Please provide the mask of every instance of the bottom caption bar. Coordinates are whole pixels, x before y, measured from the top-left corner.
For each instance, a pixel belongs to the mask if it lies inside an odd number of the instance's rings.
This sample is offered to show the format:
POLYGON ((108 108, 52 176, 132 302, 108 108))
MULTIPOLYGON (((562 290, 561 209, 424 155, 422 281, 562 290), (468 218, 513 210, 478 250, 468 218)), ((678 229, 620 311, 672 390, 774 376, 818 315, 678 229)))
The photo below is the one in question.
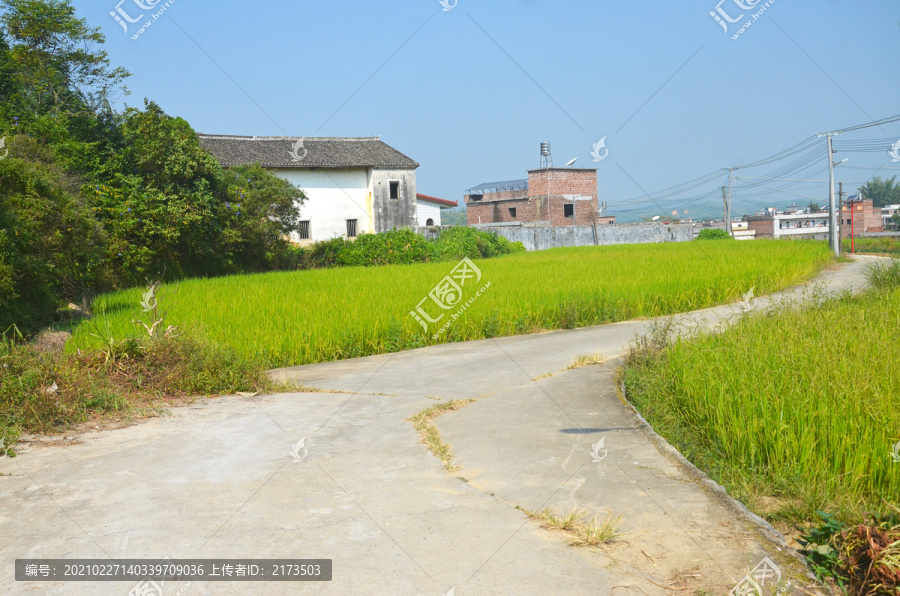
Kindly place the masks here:
POLYGON ((90 581, 241 581, 256 582, 279 581, 332 581, 332 559, 16 559, 15 564, 16 581, 60 581, 67 582, 90 581))

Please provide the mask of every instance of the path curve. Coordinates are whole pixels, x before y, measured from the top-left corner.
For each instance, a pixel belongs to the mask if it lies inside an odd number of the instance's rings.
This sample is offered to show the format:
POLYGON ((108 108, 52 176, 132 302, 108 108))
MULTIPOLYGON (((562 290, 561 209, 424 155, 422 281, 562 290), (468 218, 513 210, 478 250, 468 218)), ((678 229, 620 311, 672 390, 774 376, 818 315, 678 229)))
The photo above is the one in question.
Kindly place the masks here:
MULTIPOLYGON (((27 443, 18 458, 0 460, 0 557, 9 563, 0 572, 0 584, 7 593, 128 594, 135 583, 15 583, 11 561, 24 558, 333 558, 333 582, 297 584, 182 583, 163 586, 165 594, 254 594, 610 594, 673 594, 673 586, 725 594, 766 556, 777 562, 786 577, 802 579, 803 567, 781 550, 773 533, 697 477, 617 396, 614 371, 630 341, 647 330, 648 321, 634 321, 574 330, 436 346, 412 351, 273 371, 274 377, 321 389, 310 393, 205 399, 134 427, 83 435, 72 445, 49 439, 27 443), (596 515, 621 515, 625 538, 603 550, 570 547, 562 534, 543 529, 521 512, 549 506, 561 511, 581 506, 596 515), (473 398, 478 400, 435 421, 461 469, 451 475, 424 446, 407 418, 444 400, 473 398), (564 371, 579 355, 602 353, 606 364, 564 371), (604 445, 593 459, 591 447, 603 437, 604 445)), ((814 281, 827 292, 862 289, 866 257, 831 268, 814 281)), ((675 316, 682 328, 721 326, 742 312, 736 304, 675 316)), ((810 292, 812 282, 758 301, 757 309, 810 292)))

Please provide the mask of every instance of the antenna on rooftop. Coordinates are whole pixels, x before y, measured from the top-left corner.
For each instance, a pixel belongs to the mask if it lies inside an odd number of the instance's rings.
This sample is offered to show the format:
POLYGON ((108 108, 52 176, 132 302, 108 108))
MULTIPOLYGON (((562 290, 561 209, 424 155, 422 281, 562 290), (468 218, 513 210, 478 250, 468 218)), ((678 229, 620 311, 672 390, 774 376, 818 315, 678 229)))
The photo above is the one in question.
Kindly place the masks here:
POLYGON ((548 168, 553 166, 552 161, 551 151, 549 142, 541 142, 540 146, 541 150, 541 168, 548 168))

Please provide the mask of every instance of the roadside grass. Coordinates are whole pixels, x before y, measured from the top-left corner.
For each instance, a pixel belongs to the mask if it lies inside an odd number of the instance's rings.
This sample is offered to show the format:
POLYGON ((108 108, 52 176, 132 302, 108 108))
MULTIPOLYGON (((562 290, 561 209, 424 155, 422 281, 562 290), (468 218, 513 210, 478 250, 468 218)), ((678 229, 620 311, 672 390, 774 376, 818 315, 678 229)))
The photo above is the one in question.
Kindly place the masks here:
POLYGON ((171 336, 152 340, 115 343, 109 351, 69 354, 38 353, 31 346, 17 342, 8 333, 0 342, 0 438, 14 455, 16 442, 23 433, 44 434, 65 431, 89 422, 93 425, 129 421, 156 414, 162 407, 191 400, 191 396, 265 392, 278 389, 265 375, 263 363, 250 360, 225 347, 212 346, 187 336, 171 336))
POLYGON ((546 507, 537 512, 522 510, 529 518, 539 523, 548 530, 564 532, 569 535, 569 543, 574 546, 590 546, 595 547, 611 543, 624 534, 621 530, 621 516, 614 518, 609 514, 602 520, 596 516, 586 521, 584 520, 588 510, 581 508, 575 508, 564 514, 557 514, 551 507, 546 507))
POLYGON ((452 400, 428 408, 407 419, 421 436, 421 440, 435 456, 441 460, 446 470, 453 472, 462 468, 454 463, 452 451, 449 445, 443 441, 437 428, 433 423, 435 419, 447 412, 457 410, 477 400, 475 399, 467 399, 465 400, 452 400))
POLYGON ((868 513, 887 514, 888 502, 900 496, 900 465, 892 461, 891 452, 900 435, 900 261, 874 267, 869 274, 875 288, 855 298, 847 295, 819 304, 798 304, 770 312, 748 315, 726 332, 679 340, 665 336, 671 331, 661 327, 654 337, 642 338, 628 356, 623 377, 628 399, 658 432, 733 495, 767 518, 801 524, 816 519, 816 511, 831 511, 841 520, 860 520, 868 513))
POLYGON ((581 355, 577 356, 575 361, 570 365, 568 366, 566 370, 572 370, 582 368, 589 366, 600 365, 604 364, 606 360, 599 352, 587 355, 581 355))
MULTIPOLYGON (((164 286, 159 291, 167 296, 167 320, 213 344, 227 345, 243 356, 264 361, 270 367, 289 366, 399 351, 436 344, 571 328, 677 313, 737 300, 754 285, 760 294, 777 291, 813 276, 832 261, 825 242, 802 242, 757 241, 751 243, 701 242, 570 248, 503 256, 475 262, 483 274, 480 282, 464 287, 464 299, 473 298, 475 290, 490 282, 491 286, 442 334, 435 333, 453 310, 426 332, 410 314, 435 286, 451 273, 454 264, 445 262, 366 268, 354 267, 189 280, 164 286)), ((95 320, 115 338, 126 337, 131 331, 135 305, 140 301, 140 288, 100 296, 93 304, 95 320)), ((77 328, 69 349, 103 347, 84 325, 77 328)), ((436 317, 438 308, 428 300, 425 307, 436 317)))
MULTIPOLYGON (((856 238, 854 242, 855 252, 865 254, 896 255, 900 255, 900 237, 877 237, 873 238, 856 238)), ((842 253, 850 254, 851 244, 849 239, 842 240, 842 253)))

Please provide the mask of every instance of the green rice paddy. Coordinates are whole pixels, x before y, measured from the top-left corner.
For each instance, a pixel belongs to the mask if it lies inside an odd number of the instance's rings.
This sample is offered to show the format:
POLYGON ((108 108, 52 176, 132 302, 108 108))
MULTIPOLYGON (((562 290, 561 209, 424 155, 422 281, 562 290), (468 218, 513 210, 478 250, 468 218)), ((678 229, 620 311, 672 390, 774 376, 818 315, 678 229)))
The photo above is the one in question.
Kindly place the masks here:
MULTIPOLYGON (((481 281, 468 280, 459 303, 453 310, 442 311, 428 297, 430 291, 452 272, 457 263, 447 262, 364 268, 353 267, 191 280, 165 285, 159 293, 160 309, 166 313, 166 325, 174 325, 215 343, 221 343, 274 367, 319 362, 390 352, 436 344, 591 325, 682 312, 740 299, 753 286, 757 295, 779 290, 808 278, 832 261, 824 242, 696 241, 689 243, 570 248, 520 254, 475 261, 481 273, 481 281), (424 329, 411 314, 424 298, 423 308, 433 319, 443 312, 444 318, 424 329), (439 335, 442 325, 467 302, 475 300, 439 335), (476 291, 489 283, 489 287, 476 299, 476 291)), ((119 339, 140 333, 134 320, 148 318, 140 309, 142 290, 137 288, 100 296, 94 303, 95 323, 108 336, 119 339)), ((76 331, 74 347, 101 346, 84 325, 76 331)))

